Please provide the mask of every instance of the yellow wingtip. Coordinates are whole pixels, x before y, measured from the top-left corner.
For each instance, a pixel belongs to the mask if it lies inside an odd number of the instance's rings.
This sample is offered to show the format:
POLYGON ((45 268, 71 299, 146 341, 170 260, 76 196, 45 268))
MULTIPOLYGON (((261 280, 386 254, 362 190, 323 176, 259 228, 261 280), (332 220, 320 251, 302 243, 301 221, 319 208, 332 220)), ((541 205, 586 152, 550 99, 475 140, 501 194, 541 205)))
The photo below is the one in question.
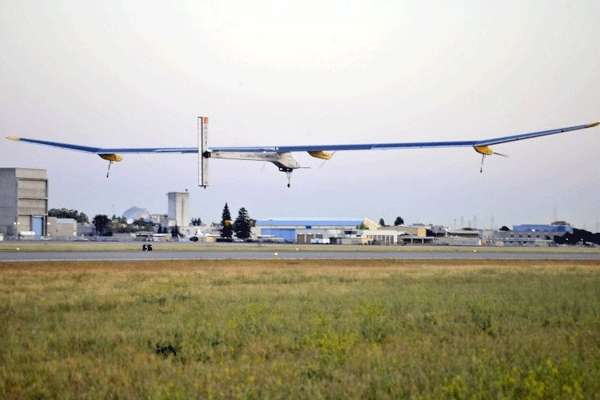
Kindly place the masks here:
POLYGON ((588 126, 591 127, 595 127, 599 125, 600 125, 600 122, 596 122, 592 123, 588 126))
POLYGON ((7 136, 6 139, 14 141, 19 141, 20 139, 19 137, 15 136, 7 136))

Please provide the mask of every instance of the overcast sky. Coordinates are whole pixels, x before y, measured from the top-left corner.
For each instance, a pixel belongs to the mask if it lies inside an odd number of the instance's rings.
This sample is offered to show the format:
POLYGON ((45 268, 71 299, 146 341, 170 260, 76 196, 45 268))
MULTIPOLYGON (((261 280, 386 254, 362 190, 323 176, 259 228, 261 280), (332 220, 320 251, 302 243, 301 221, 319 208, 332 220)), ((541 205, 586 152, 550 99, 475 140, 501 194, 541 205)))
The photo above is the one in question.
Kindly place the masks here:
MULTIPOLYGON (((196 115, 210 116, 210 145, 274 145, 475 139, 600 121, 600 4, 597 0, 559 1, 293 1, 225 1, 209 2, 14 1, 0 0, 0 134, 103 146, 194 146, 196 142, 196 115)), ((269 164, 221 160, 211 161, 209 190, 197 188, 196 159, 193 155, 132 155, 113 167, 111 178, 106 180, 106 162, 91 155, 5 141, 0 142, 0 167, 47 168, 50 181, 50 207, 78 208, 90 214, 120 214, 133 204, 166 214, 168 191, 191 190, 192 215, 216 221, 226 200, 234 210, 245 205, 253 217, 290 216, 393 218, 400 214, 407 222, 458 223, 476 219, 479 227, 507 224, 549 222, 554 216, 594 230, 600 219, 600 127, 574 133, 497 146, 511 157, 487 159, 484 175, 479 173, 479 155, 469 148, 339 153, 327 164, 303 154, 297 157, 302 164, 313 168, 295 171, 291 190, 285 187, 285 176, 269 164)))

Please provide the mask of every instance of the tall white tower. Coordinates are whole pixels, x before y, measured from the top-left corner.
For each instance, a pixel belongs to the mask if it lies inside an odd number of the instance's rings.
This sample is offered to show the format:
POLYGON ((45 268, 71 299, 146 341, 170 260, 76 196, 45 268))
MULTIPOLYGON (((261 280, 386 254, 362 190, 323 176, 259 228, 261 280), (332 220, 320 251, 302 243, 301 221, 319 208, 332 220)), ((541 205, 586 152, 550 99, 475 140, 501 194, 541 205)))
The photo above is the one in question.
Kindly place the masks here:
POLYGON ((189 210, 189 194, 186 190, 186 192, 170 192, 167 194, 168 198, 168 215, 169 225, 172 226, 176 225, 180 227, 185 227, 190 225, 189 210))

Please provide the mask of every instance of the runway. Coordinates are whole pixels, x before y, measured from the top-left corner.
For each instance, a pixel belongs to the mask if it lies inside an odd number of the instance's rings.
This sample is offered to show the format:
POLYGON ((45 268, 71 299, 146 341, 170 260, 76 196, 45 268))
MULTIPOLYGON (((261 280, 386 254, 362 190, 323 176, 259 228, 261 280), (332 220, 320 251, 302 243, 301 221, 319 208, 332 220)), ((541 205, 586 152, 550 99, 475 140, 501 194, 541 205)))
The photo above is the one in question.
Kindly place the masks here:
POLYGON ((412 260, 551 260, 571 260, 575 261, 588 260, 600 261, 600 253, 572 252, 565 253, 557 252, 497 252, 474 251, 454 252, 408 252, 404 251, 394 252, 357 251, 349 252, 314 251, 288 251, 280 252, 236 251, 156 251, 152 252, 130 251, 107 251, 97 252, 93 251, 77 252, 18 252, 0 252, 0 262, 30 261, 130 261, 167 260, 213 260, 232 259, 243 260, 247 259, 256 260, 286 259, 291 260, 313 259, 334 260, 350 259, 354 260, 389 259, 412 260))

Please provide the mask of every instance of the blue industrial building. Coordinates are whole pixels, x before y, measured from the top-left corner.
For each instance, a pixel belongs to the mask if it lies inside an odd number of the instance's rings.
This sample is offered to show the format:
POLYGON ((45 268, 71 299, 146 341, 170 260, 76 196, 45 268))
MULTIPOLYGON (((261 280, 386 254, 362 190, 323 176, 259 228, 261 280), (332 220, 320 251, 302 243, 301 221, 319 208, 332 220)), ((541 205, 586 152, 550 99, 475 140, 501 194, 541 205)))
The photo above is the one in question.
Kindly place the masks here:
POLYGON ((260 229, 260 236, 269 236, 279 238, 289 243, 295 242, 297 237, 297 230, 304 229, 336 229, 340 230, 349 229, 355 229, 363 223, 364 218, 271 218, 267 219, 256 219, 256 227, 260 229))
POLYGON ((571 225, 563 221, 559 221, 551 224, 523 224, 513 226, 513 231, 500 231, 495 233, 496 239, 509 246, 546 246, 550 245, 554 242, 554 238, 562 236, 568 233, 572 233, 573 229, 571 225))

